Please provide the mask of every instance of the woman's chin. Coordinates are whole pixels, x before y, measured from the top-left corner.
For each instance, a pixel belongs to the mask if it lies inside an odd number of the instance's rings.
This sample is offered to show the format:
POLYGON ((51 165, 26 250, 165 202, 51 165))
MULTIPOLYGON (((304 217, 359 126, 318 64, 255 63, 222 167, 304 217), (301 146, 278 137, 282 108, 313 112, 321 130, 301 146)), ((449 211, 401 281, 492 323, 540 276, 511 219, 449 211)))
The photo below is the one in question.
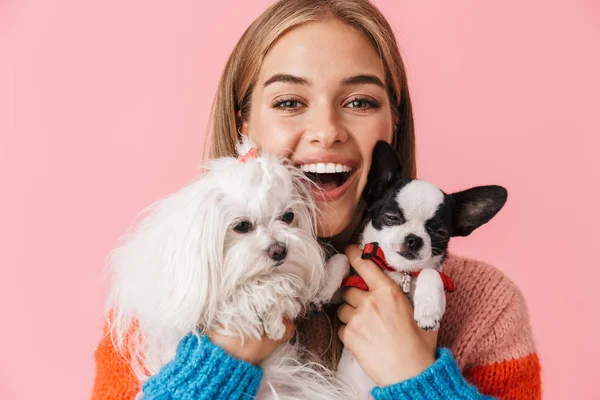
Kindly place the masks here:
POLYGON ((353 238, 354 234, 360 223, 362 213, 361 198, 360 194, 364 186, 359 175, 355 174, 349 187, 345 188, 343 195, 334 200, 330 199, 323 200, 318 198, 314 198, 317 208, 318 221, 317 232, 318 237, 323 238, 335 238, 339 245, 346 245, 353 238))
POLYGON ((331 203, 321 204, 317 203, 320 215, 322 216, 318 219, 317 234, 319 238, 331 238, 341 234, 351 225, 352 219, 354 214, 350 208, 341 204, 335 206, 331 203))
POLYGON ((318 238, 329 238, 333 237, 337 235, 343 231, 345 226, 338 223, 332 224, 325 222, 319 222, 317 233, 318 238))

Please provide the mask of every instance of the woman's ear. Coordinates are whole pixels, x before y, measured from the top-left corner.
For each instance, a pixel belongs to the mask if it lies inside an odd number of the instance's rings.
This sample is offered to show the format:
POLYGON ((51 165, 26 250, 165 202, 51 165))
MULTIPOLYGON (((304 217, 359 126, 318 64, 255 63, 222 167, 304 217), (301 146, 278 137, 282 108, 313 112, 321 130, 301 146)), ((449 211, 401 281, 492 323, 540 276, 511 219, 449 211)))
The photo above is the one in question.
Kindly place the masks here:
POLYGON ((369 207, 383 195, 389 184, 402 178, 402 166, 398 155, 393 147, 388 143, 384 141, 378 141, 375 146, 372 155, 372 159, 366 185, 363 193, 363 197, 369 207))
POLYGON ((242 110, 238 110, 236 114, 236 124, 238 128, 238 132, 242 137, 246 137, 248 134, 248 124, 247 120, 243 118, 241 111, 242 110))

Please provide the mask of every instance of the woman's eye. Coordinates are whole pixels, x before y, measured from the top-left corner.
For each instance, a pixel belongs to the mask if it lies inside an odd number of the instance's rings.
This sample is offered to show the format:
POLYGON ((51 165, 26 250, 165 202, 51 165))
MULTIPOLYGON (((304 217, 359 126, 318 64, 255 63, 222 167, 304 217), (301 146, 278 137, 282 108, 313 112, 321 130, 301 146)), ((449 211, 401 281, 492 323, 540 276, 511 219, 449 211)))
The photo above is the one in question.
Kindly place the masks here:
POLYGON ((233 227, 234 231, 235 231, 239 233, 245 233, 249 232, 252 228, 252 224, 248 221, 244 220, 239 222, 233 227))
POLYGON ((356 98, 347 103, 345 107, 353 109, 361 110, 368 109, 375 109, 380 108, 380 104, 374 100, 369 98, 356 98))
POLYGON ((293 222, 294 218, 294 213, 290 211, 284 213, 281 218, 282 221, 287 224, 291 224, 293 222))
POLYGON ((303 105, 299 100, 293 99, 280 99, 273 104, 274 109, 275 108, 287 110, 295 110, 299 108, 303 107, 303 105))

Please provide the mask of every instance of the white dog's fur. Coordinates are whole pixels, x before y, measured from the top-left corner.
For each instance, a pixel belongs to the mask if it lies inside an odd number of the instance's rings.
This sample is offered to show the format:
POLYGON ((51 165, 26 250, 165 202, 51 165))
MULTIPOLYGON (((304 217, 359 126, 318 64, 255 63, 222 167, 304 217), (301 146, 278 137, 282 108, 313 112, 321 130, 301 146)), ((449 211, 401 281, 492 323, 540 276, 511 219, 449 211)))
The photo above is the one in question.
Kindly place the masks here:
MULTIPOLYGON (((178 342, 190 332, 201 335, 214 330, 226 335, 258 338, 264 334, 273 339, 280 339, 286 330, 282 318, 295 318, 310 304, 318 304, 329 300, 337 288, 330 277, 345 275, 349 267, 345 257, 334 258, 330 269, 326 268, 323 251, 315 238, 315 206, 303 183, 304 175, 292 166, 271 155, 261 155, 245 162, 229 157, 209 161, 199 179, 150 207, 138 228, 126 237, 123 245, 113 252, 110 262, 114 283, 109 297, 107 314, 115 347, 127 354, 137 377, 143 382, 174 358, 178 342), (287 255, 282 262, 275 262, 266 252, 276 242, 287 246, 287 255), (232 228, 243 219, 253 224, 248 233, 239 233, 232 228), (288 210, 294 213, 293 223, 289 224, 280 219, 288 210)), ((264 374, 258 398, 305 399, 343 399, 348 397, 326 368, 312 362, 306 362, 304 351, 296 344, 289 343, 281 346, 261 364, 264 374)), ((252 144, 246 142, 238 151, 243 155, 252 144)))

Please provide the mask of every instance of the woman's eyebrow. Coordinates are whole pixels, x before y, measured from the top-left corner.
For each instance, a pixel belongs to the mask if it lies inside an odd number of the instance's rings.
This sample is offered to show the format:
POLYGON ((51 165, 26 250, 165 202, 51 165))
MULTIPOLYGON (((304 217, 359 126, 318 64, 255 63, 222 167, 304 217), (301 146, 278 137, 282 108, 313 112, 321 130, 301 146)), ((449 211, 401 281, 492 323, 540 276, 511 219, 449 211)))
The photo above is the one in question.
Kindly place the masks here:
MULTIPOLYGON (((385 85, 376 75, 361 74, 345 78, 342 82, 343 85, 349 85, 372 84, 379 86, 385 89, 385 85)), ((310 86, 310 83, 308 79, 289 74, 276 74, 272 76, 264 83, 263 88, 269 85, 277 82, 294 84, 310 86)))
POLYGON ((342 84, 347 85, 371 84, 379 86, 385 89, 385 85, 377 76, 371 75, 362 74, 346 78, 343 80, 342 84))
POLYGON ((264 83, 263 88, 273 83, 279 82, 286 83, 305 85, 310 85, 309 81, 305 78, 300 77, 289 74, 276 74, 271 77, 264 83))

